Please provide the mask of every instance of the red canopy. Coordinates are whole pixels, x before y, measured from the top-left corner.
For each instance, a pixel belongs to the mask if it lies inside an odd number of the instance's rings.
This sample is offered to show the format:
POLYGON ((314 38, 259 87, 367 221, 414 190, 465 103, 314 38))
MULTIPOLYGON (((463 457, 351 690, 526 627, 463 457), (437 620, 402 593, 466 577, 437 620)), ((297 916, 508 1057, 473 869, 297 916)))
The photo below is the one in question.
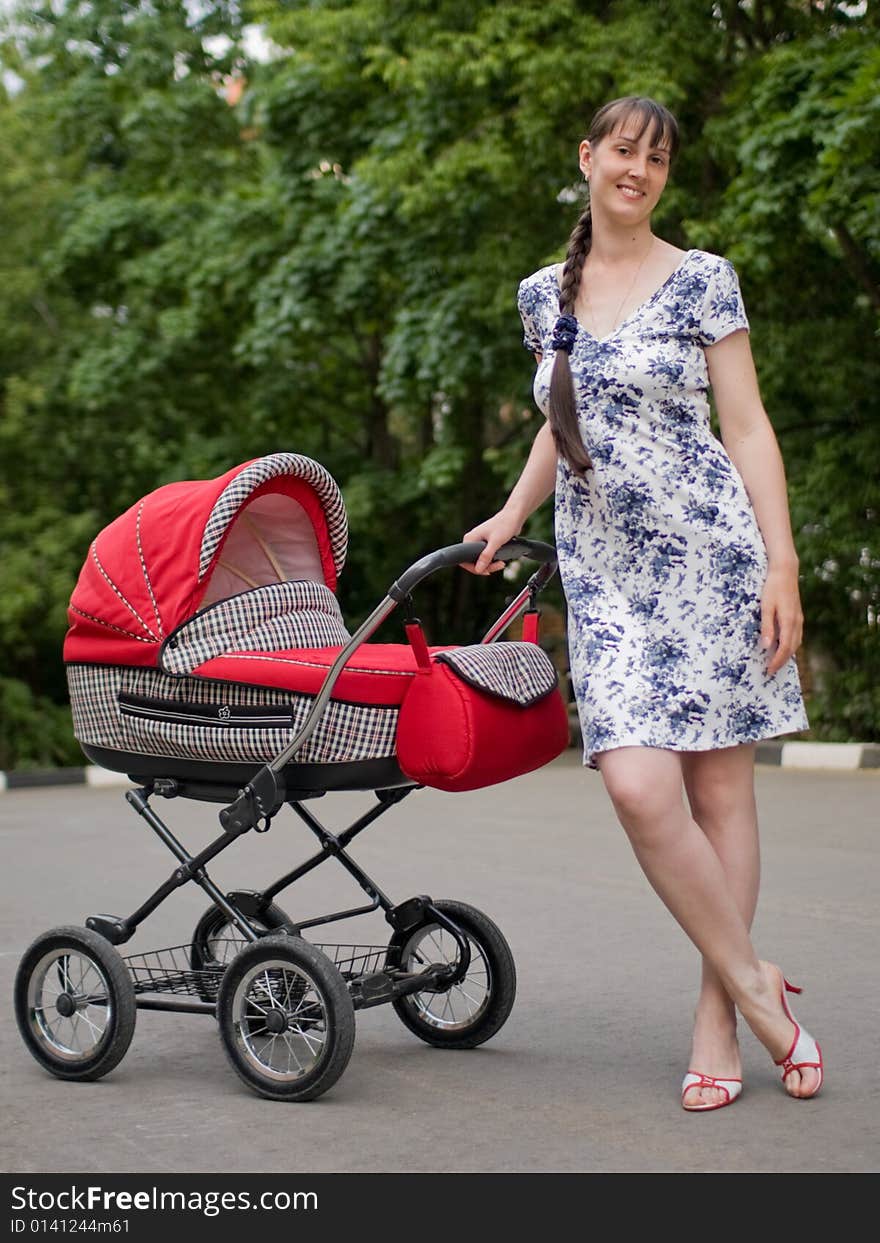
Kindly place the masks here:
MULTIPOLYGON (((67 612, 71 625, 64 644, 64 661, 155 667, 162 641, 200 607, 233 528, 250 509, 251 544, 265 553, 267 581, 280 581, 287 577, 317 577, 319 564, 325 584, 334 593, 347 550, 347 525, 344 504, 336 483, 320 464, 299 454, 278 453, 239 465, 214 480, 174 482, 147 495, 109 525, 93 540, 67 612), (295 572, 295 551, 309 542, 308 575, 295 572), (280 496, 296 503, 284 505, 260 499, 280 496), (273 552, 271 545, 276 532, 283 550, 273 552), (295 544, 289 539, 292 528, 299 530, 295 544)), ((233 567, 228 567, 243 580, 241 590, 252 580, 233 567)))

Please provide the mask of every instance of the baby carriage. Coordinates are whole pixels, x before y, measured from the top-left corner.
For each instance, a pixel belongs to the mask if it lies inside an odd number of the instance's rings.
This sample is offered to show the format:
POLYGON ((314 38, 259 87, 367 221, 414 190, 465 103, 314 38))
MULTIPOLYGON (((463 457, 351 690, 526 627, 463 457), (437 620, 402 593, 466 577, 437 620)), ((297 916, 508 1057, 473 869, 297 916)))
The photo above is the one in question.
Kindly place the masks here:
POLYGON ((405 571, 353 635, 347 631, 334 593, 348 546, 343 498, 327 470, 307 456, 279 452, 236 467, 215 480, 167 484, 141 499, 93 541, 71 600, 64 652, 76 736, 90 761, 126 775, 137 786, 124 796, 177 859, 171 876, 130 916, 91 914, 83 927, 60 926, 38 937, 23 956, 15 982, 16 1017, 25 1043, 39 1063, 63 1080, 95 1080, 116 1067, 130 1045, 138 1008, 214 1014, 226 1054, 240 1077, 262 1097, 296 1102, 318 1097, 340 1077, 352 1053, 356 1010, 389 1002, 410 1031, 433 1046, 473 1048, 496 1034, 511 1013, 516 969, 505 938, 489 918, 467 904, 419 895, 394 903, 347 852, 352 839, 391 807, 425 784, 454 792, 492 784, 546 764, 568 745, 568 723, 553 664, 537 642, 537 596, 557 569, 553 547, 520 538, 503 547, 499 559, 532 558, 541 566, 475 646, 429 646, 412 606, 412 590, 433 571, 477 558, 483 543, 457 544, 425 556, 405 571), (318 839, 318 852, 262 890, 222 892, 205 870, 212 859, 249 831, 265 832, 286 803, 318 839), (212 901, 186 945, 122 957, 118 949, 168 896, 186 883, 197 883, 212 901), (306 919, 279 906, 280 892, 332 856, 338 860, 370 899, 368 904, 306 919), (221 802, 219 837, 192 856, 158 815, 150 800, 175 798, 221 802), (305 939, 305 930, 381 909, 392 930, 386 945, 324 945, 305 939), (331 833, 305 804, 333 790, 374 791, 376 802, 343 832, 331 833), (370 644, 368 639, 397 605, 404 605, 406 643, 370 644), (523 641, 494 641, 523 613, 523 641))

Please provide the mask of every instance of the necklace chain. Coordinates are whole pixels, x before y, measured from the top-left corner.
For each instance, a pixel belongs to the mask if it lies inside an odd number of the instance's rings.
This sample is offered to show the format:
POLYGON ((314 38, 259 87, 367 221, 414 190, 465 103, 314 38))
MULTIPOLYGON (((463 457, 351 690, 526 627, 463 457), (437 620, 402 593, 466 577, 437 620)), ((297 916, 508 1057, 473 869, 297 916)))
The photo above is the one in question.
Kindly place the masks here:
MULTIPOLYGON (((628 287, 618 305, 615 314, 609 333, 614 332, 618 325, 620 312, 632 291, 649 254, 653 250, 656 239, 652 236, 650 244, 642 258, 628 287)), ((589 295, 589 282, 585 282, 584 291, 586 307, 595 330, 596 340, 600 339, 597 322, 589 295)))

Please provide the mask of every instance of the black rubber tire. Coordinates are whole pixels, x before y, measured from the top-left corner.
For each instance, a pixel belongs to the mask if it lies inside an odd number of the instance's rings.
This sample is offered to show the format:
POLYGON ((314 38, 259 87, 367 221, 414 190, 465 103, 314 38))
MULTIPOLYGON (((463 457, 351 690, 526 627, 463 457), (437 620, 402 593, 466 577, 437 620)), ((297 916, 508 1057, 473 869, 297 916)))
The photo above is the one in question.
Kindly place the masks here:
POLYGON ((61 926, 44 933, 33 942, 20 961, 14 984, 14 1012, 24 1043, 37 1061, 56 1078, 74 1081, 94 1081, 112 1071, 126 1053, 134 1032, 137 1012, 134 985, 126 965, 115 947, 95 932, 79 926, 61 926), (70 1016, 62 1016, 56 1005, 54 1019, 47 1005, 55 996, 59 1004, 62 995, 72 998, 74 1009, 70 1016), (75 1046, 80 1032, 96 1037, 92 1045, 79 1049, 75 1046), (93 1010, 92 1020, 84 1015, 89 1008, 93 1010), (99 998, 84 1005, 85 997, 99 998), (87 994, 76 991, 88 987, 87 994), (65 1046, 65 1035, 72 1041, 65 1046))
MULTIPOLYGON (((445 994, 428 991, 395 999, 391 1005, 406 1027, 421 1039, 436 1047, 455 1049, 473 1048, 487 1041, 498 1032, 508 1018, 514 1003, 516 991, 516 973, 514 960, 506 939, 491 919, 475 908, 455 900, 438 900, 433 904, 467 936, 472 954, 472 962, 466 979, 483 979, 485 996, 474 1014, 446 1021, 440 1016, 429 1018, 427 1012, 433 1000, 443 998, 445 994)), ((455 961, 458 951, 454 939, 435 922, 429 921, 414 930, 394 934, 388 946, 399 954, 402 969, 416 970, 437 958, 418 950, 418 941, 435 931, 456 954, 450 961, 455 961)), ((446 991, 453 995, 458 986, 446 991)))
POLYGON ((355 1015, 350 993, 339 971, 325 954, 299 937, 278 934, 268 936, 242 950, 227 968, 220 985, 217 1006, 220 1036, 225 1052, 240 1078, 261 1096, 271 1100, 298 1102, 313 1100, 325 1092, 340 1078, 352 1054, 355 1036, 355 1015), (298 1014, 300 1021, 284 1032, 288 1064, 286 1073, 269 1065, 275 1051, 285 1056, 271 1035, 267 1037, 264 1016, 275 1010, 292 1022, 298 1014), (324 1034, 323 1047, 311 1065, 294 1072, 290 1065, 290 1050, 298 1038, 300 1052, 313 1053, 303 1029, 313 1032, 311 1038, 317 1041, 318 1024, 323 1024, 324 1034), (255 992, 264 1000, 269 985, 279 990, 268 1010, 255 1001, 255 992), (257 981, 261 973, 273 972, 264 976, 266 983, 257 981), (262 1049, 255 1047, 261 1038, 264 1042, 262 1049))
MULTIPOLYGON (((228 930, 228 940, 240 942, 240 948, 244 948, 248 943, 230 922, 228 917, 219 907, 212 905, 203 914, 197 923, 192 935, 190 958, 193 971, 223 965, 232 960, 219 960, 211 950, 210 942, 225 930, 228 930)), ((269 933, 290 924, 290 919, 286 912, 278 905, 271 903, 260 917, 249 917, 248 922, 252 924, 256 931, 269 933)))

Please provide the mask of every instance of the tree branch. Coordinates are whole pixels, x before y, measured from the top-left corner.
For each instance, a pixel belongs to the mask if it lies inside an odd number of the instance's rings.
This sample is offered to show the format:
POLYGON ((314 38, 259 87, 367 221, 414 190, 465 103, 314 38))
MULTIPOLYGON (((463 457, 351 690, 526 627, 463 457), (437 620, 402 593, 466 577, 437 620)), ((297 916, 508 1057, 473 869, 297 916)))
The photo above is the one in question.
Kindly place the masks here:
POLYGON ((849 270, 866 293, 873 307, 880 313, 880 287, 873 273, 870 259, 852 236, 844 224, 833 225, 832 230, 840 245, 849 270))

